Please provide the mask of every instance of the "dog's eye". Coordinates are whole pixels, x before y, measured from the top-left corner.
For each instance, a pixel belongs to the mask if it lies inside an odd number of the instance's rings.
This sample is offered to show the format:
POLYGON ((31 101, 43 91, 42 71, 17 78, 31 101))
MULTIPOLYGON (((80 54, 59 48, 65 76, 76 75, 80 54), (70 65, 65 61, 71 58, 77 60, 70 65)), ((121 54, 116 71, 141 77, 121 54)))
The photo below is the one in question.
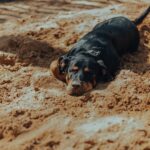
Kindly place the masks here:
POLYGON ((78 69, 73 69, 70 71, 74 72, 78 72, 78 69))
POLYGON ((70 70, 73 72, 78 72, 79 68, 76 66, 75 66, 70 70))
POLYGON ((85 68, 84 69, 85 74, 86 73, 90 73, 92 71, 87 67, 85 68))

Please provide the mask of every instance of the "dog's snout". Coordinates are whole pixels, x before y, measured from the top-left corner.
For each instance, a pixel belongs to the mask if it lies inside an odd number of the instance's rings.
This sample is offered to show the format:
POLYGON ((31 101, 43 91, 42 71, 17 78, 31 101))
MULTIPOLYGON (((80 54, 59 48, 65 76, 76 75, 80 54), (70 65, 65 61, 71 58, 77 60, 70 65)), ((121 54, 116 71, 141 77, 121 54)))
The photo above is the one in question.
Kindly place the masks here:
POLYGON ((77 81, 73 81, 72 83, 72 87, 77 88, 79 88, 81 85, 81 83, 77 81))

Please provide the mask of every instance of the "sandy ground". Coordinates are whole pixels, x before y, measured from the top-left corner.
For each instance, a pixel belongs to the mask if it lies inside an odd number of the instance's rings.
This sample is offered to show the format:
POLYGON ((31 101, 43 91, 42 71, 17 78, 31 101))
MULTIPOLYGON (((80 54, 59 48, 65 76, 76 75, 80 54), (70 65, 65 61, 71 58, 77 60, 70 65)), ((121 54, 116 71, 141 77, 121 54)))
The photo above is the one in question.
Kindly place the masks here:
POLYGON ((65 85, 61 82, 55 79, 49 72, 49 65, 51 61, 70 49, 77 40, 93 28, 98 22, 114 16, 123 15, 133 19, 137 17, 149 4, 149 0, 142 1, 138 0, 132 1, 118 0, 114 1, 104 0, 100 1, 96 0, 86 1, 73 0, 59 1, 52 0, 19 0, 15 2, 5 3, 0 3, 0 97, 0 149, 3 150, 67 150, 116 150, 150 150, 150 14, 139 27, 141 39, 139 51, 134 54, 129 54, 123 57, 122 61, 122 65, 114 81, 104 84, 100 84, 93 90, 80 97, 73 97, 66 94, 65 85))

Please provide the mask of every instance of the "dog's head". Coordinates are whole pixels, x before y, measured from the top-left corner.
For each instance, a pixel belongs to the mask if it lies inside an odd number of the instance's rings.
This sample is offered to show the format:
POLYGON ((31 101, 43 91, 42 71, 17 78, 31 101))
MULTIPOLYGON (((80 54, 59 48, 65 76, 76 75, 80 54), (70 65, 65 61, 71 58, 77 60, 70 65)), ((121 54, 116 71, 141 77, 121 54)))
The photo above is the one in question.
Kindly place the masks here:
POLYGON ((62 56, 57 60, 52 62, 50 68, 54 76, 58 79, 64 82, 66 82, 67 86, 67 93, 71 95, 75 95, 77 96, 81 95, 90 90, 94 88, 99 80, 103 78, 103 76, 105 76, 107 69, 102 60, 96 60, 95 57, 90 56, 92 55, 79 54, 79 55, 68 57, 66 55, 62 56))
POLYGON ((67 90, 68 94, 73 95, 81 95, 86 92, 94 88, 96 85, 100 77, 101 78, 105 73, 106 67, 103 63, 102 61, 98 61, 93 57, 81 54, 71 58, 70 62, 69 62, 66 76, 67 90))

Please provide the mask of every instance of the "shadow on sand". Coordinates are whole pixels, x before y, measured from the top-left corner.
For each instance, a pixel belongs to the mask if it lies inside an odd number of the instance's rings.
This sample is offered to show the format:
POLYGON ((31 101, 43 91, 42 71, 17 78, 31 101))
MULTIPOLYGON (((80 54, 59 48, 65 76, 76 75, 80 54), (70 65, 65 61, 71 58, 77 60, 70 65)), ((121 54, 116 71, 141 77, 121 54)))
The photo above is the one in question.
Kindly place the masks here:
POLYGON ((29 38, 29 37, 20 36, 16 36, 10 35, 12 36, 6 36, 0 37, 0 64, 3 65, 10 65, 14 64, 10 61, 7 60, 11 57, 9 57, 10 54, 14 54, 16 57, 14 61, 12 58, 12 61, 16 62, 20 62, 33 65, 34 66, 36 66, 48 68, 52 60, 58 57, 60 56, 58 55, 62 55, 62 51, 59 49, 54 49, 52 46, 45 42, 43 42, 29 38))

